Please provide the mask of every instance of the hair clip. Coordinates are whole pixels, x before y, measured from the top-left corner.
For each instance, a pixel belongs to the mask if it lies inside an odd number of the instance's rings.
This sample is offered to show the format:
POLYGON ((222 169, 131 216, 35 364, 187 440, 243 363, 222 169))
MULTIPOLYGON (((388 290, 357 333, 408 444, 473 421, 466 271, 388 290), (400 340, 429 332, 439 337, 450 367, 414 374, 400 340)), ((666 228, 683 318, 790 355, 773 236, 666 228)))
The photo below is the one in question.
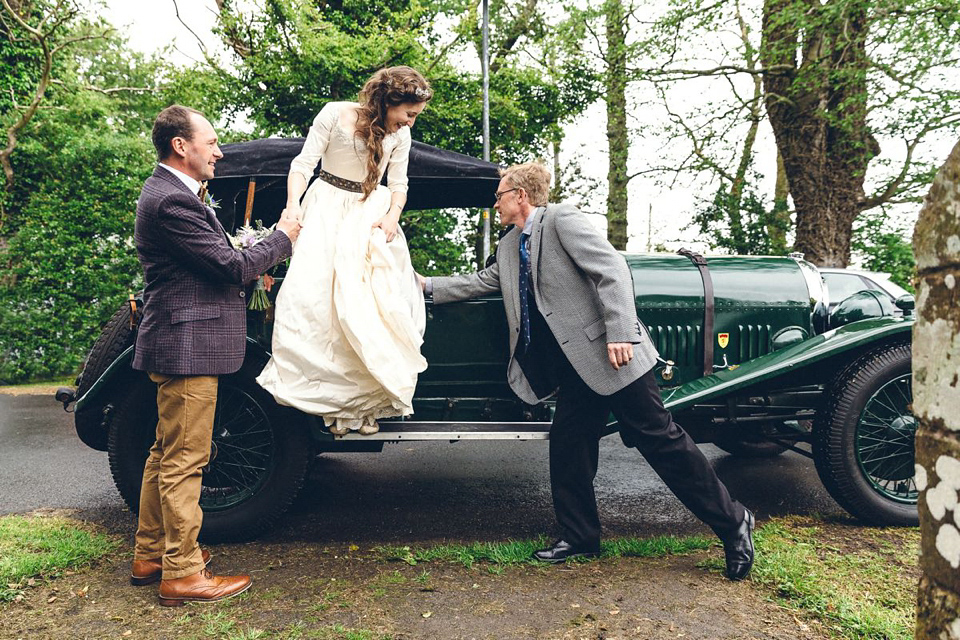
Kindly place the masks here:
POLYGON ((425 100, 431 97, 431 92, 417 86, 414 90, 414 95, 419 98, 425 100))

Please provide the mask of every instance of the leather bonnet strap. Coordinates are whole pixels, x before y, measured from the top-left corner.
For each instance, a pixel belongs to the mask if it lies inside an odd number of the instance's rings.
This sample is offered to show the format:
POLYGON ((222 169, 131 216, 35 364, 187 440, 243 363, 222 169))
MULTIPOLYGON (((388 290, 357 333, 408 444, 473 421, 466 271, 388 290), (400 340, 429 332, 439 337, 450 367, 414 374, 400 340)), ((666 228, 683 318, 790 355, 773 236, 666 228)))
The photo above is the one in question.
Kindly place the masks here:
POLYGON ((713 341, 715 310, 715 301, 713 285, 706 258, 691 250, 682 247, 677 253, 690 259, 699 270, 703 284, 704 294, 704 311, 703 334, 704 347, 703 354, 703 368, 704 376, 712 375, 714 371, 713 365, 714 361, 714 348, 713 341))

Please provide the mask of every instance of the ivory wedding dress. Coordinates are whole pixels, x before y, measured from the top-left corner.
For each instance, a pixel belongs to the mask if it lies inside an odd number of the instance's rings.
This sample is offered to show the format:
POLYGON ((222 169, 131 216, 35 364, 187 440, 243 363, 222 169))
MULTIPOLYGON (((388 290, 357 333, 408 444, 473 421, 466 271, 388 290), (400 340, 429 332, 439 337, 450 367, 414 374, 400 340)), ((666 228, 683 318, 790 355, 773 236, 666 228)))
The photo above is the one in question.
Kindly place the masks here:
MULTIPOLYGON (((425 324, 424 297, 411 264, 408 247, 401 231, 389 244, 382 230, 370 227, 389 210, 391 191, 407 191, 406 173, 411 142, 409 127, 384 137, 380 176, 388 169, 388 186, 379 185, 367 199, 318 178, 307 190, 302 203, 302 227, 288 271, 277 296, 271 358, 256 381, 281 403, 323 417, 326 425, 357 430, 380 418, 409 415, 418 374, 427 367, 420 351, 425 324)), ((366 147, 355 137, 356 103, 328 103, 316 117, 300 154, 292 162, 290 171, 302 173, 309 182, 320 159, 323 170, 333 176, 360 183, 366 175, 366 147)))

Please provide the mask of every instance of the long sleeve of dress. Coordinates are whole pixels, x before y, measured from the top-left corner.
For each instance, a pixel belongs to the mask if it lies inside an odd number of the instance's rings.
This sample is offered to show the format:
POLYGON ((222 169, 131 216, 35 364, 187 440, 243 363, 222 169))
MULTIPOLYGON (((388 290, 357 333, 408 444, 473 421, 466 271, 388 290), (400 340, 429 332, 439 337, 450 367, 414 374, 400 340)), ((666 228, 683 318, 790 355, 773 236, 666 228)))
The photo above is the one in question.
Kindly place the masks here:
POLYGON ((398 144, 394 147, 391 153, 387 171, 387 185, 390 192, 396 192, 407 193, 408 187, 408 182, 407 171, 409 163, 409 154, 412 145, 410 131, 409 127, 402 127, 398 133, 400 139, 398 144))
POLYGON ((300 153, 291 163, 290 172, 300 173, 309 182, 313 176, 317 165, 327 149, 331 132, 339 116, 339 111, 337 103, 327 103, 314 119, 300 153))

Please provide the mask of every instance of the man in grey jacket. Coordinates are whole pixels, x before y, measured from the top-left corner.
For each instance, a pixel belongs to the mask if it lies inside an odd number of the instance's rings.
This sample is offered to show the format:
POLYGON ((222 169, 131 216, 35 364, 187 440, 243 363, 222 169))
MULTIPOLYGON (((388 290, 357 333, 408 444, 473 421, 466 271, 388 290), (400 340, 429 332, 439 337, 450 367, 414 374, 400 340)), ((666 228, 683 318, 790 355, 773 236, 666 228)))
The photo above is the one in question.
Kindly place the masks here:
POLYGON ((749 573, 753 563, 753 514, 732 498, 692 439, 677 425, 663 405, 653 371, 658 355, 637 315, 632 281, 626 262, 578 209, 570 205, 547 205, 550 175, 541 164, 531 163, 503 169, 495 203, 503 225, 515 225, 498 243, 496 263, 473 275, 422 279, 423 286, 437 304, 502 293, 509 330, 511 356, 507 373, 510 387, 524 403, 536 404, 557 391, 556 409, 550 433, 551 489, 562 538, 533 555, 546 563, 599 555, 601 530, 593 485, 598 463, 600 433, 611 410, 617 418, 623 443, 637 448, 679 499, 724 542, 728 578, 739 581, 749 573))

